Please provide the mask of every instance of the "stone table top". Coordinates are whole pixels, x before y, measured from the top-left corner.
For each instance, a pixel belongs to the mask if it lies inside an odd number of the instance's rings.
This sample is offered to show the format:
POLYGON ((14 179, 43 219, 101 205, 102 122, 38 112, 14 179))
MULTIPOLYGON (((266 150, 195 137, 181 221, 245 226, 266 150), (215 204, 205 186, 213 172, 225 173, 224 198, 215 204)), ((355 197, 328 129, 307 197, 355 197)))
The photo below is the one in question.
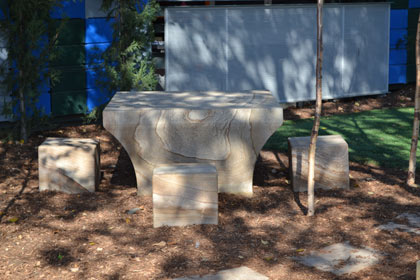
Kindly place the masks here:
POLYGON ((269 91, 257 90, 252 91, 236 92, 222 92, 212 91, 190 92, 175 92, 153 91, 125 91, 117 92, 107 106, 105 111, 118 111, 143 109, 147 108, 166 109, 180 108, 192 110, 216 109, 255 108, 271 108, 280 106, 276 99, 273 97, 269 91))

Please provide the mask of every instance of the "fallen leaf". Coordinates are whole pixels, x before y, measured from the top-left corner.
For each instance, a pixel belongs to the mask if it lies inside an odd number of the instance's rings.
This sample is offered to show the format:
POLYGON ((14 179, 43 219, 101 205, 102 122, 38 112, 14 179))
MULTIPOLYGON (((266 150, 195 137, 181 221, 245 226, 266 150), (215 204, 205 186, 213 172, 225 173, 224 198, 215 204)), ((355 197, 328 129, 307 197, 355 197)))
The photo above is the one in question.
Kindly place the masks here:
POLYGON ((373 195, 375 193, 373 192, 368 192, 368 194, 373 195))
POLYGON ((77 267, 72 268, 70 269, 72 273, 73 272, 78 272, 79 270, 79 268, 77 267))
POLYGON ((166 242, 164 241, 162 241, 158 243, 154 243, 152 246, 162 247, 166 246, 166 242))
POLYGON ((361 187, 357 184, 354 184, 354 187, 359 188, 357 187, 361 187))
POLYGON ((355 102, 355 106, 359 106, 361 105, 357 102, 355 102))
POLYGON ((302 249, 297 249, 296 252, 302 252, 306 250, 304 249, 300 248, 302 249))
POLYGON ((166 244, 170 245, 175 245, 178 243, 175 241, 171 241, 166 244))
POLYGON ((266 256, 265 255, 264 260, 268 261, 271 261, 273 258, 273 256, 266 256))
POLYGON ((131 219, 130 218, 126 218, 125 221, 128 225, 129 224, 131 223, 131 219))
POLYGON ((270 242, 263 240, 261 240, 261 243, 264 245, 266 245, 270 242))
POLYGON ((103 248, 98 247, 97 250, 98 251, 103 251, 103 248))
POLYGON ((244 257, 245 256, 239 255, 238 258, 243 259, 244 257))
POLYGON ((20 219, 17 217, 12 217, 14 218, 10 218, 8 221, 11 223, 15 223, 20 219))
POLYGON ((89 242, 89 246, 90 245, 92 246, 96 244, 93 242, 89 242))

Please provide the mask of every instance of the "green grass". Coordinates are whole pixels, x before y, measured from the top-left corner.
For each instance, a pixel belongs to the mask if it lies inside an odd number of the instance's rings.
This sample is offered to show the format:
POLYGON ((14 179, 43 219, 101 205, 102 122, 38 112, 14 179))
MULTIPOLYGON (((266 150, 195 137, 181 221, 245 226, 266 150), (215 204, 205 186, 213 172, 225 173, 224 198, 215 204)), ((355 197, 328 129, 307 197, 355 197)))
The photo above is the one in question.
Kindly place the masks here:
MULTIPOLYGON (((349 146, 349 157, 351 161, 367 164, 372 164, 383 167, 389 167, 403 169, 407 169, 411 142, 413 114, 414 108, 400 108, 398 109, 391 109, 375 110, 364 112, 345 115, 339 115, 321 118, 320 135, 340 134, 347 142, 349 146)), ((305 120, 286 121, 273 135, 267 142, 264 148, 286 152, 288 148, 287 139, 289 137, 309 136, 313 123, 313 119, 303 119, 305 120)), ((417 160, 419 163, 420 157, 419 152, 417 152, 417 160)))

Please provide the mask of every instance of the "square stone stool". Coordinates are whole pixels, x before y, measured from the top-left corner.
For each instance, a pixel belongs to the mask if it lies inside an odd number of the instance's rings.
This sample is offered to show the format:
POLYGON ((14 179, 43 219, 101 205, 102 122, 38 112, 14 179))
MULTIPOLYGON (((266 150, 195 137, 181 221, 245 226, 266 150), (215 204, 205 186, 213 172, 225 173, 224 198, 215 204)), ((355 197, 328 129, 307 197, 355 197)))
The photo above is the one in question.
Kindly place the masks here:
MULTIPOLYGON (((328 189, 349 189, 349 173, 348 146, 344 139, 339 135, 329 135, 327 136, 318 136, 317 140, 315 160, 315 188, 328 189)), ((308 153, 310 141, 310 136, 306 137, 296 137, 288 138, 289 150, 289 168, 294 192, 307 191, 308 165, 308 153)))
POLYGON ((218 224, 218 186, 217 171, 214 166, 207 164, 190 163, 192 164, 181 164, 161 165, 153 170, 152 189, 153 187, 153 221, 154 227, 158 227, 166 225, 171 226, 184 226, 194 224, 218 224))
POLYGON ((100 150, 99 141, 91 139, 63 138, 48 138, 38 147, 39 173, 39 191, 50 190, 71 193, 94 192, 100 181, 100 150))

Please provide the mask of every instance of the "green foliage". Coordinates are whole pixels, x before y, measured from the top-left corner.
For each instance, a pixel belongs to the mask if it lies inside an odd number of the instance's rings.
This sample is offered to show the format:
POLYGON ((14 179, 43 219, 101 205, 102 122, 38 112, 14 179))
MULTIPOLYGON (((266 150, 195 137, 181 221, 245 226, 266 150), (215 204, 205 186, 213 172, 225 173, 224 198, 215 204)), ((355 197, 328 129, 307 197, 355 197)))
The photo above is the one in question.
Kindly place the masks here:
POLYGON ((38 112, 35 105, 40 94, 39 90, 39 86, 49 79, 53 83, 57 81, 58 77, 58 73, 47 67, 49 63, 56 58, 57 54, 54 49, 60 28, 58 28, 54 21, 50 16, 50 11, 61 3, 57 0, 2 0, 0 6, 1 11, 5 16, 5 20, 0 21, 0 29, 3 37, 7 43, 8 59, 1 66, 1 72, 5 78, 3 82, 5 84, 7 92, 11 93, 12 100, 5 109, 3 113, 14 115, 13 109, 19 104, 19 114, 21 130, 21 139, 27 140, 28 132, 28 127, 26 112, 30 112, 30 118, 37 118, 38 112))
POLYGON ((143 1, 135 0, 103 0, 102 9, 108 12, 108 17, 115 17, 115 21, 113 24, 113 40, 111 44, 102 55, 103 62, 97 67, 100 86, 108 92, 112 93, 118 90, 126 91, 133 90, 154 90, 157 83, 157 79, 154 72, 154 67, 151 55, 151 43, 154 38, 153 22, 157 15, 159 7, 155 0, 150 0, 146 5, 143 1))
MULTIPOLYGON (((413 108, 403 108, 399 109, 389 109, 377 110, 345 115, 337 115, 329 117, 322 117, 320 126, 319 135, 341 134, 347 142, 349 146, 349 156, 350 160, 365 164, 372 164, 383 167, 388 167, 406 169, 409 156, 411 141, 413 112, 413 108)), ((278 150, 286 152, 288 148, 287 137, 294 137, 309 136, 312 128, 313 119, 302 119, 304 120, 287 121, 277 130, 267 142, 264 148, 269 149, 278 150)), ((420 156, 418 155, 416 160, 420 161, 420 156)))

